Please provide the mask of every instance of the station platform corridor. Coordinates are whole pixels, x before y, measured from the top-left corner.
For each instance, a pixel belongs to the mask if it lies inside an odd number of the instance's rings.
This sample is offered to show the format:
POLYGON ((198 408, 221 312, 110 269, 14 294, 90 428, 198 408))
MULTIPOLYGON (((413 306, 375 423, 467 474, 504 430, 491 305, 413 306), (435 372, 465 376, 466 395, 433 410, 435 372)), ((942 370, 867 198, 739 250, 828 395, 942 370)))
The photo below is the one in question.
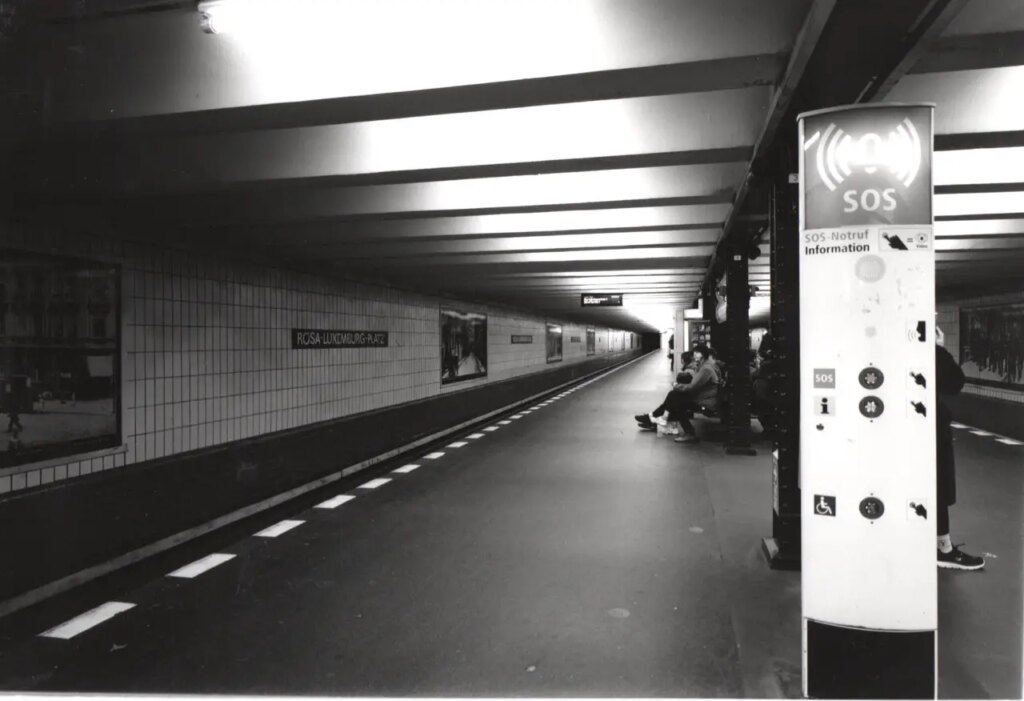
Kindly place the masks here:
MULTIPOLYGON (((30 692, 244 694, 359 696, 801 697, 800 573, 769 569, 760 542, 771 530, 771 443, 758 441, 756 456, 726 456, 715 420, 696 420, 700 443, 688 446, 636 428, 632 415, 656 406, 671 381, 665 354, 656 351, 468 429, 465 434, 399 457, 88 586, 0 619, 0 690, 30 692)), ((952 509, 953 537, 988 559, 983 572, 939 572, 939 698, 1020 698, 1024 449, 957 426, 959 504, 952 509)))

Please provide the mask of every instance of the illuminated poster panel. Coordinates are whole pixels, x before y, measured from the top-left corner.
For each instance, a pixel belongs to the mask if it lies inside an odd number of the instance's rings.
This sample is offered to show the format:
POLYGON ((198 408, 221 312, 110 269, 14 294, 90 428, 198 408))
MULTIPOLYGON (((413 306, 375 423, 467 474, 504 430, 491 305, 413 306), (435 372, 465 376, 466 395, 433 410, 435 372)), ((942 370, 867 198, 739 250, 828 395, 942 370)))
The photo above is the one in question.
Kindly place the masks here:
POLYGON ((0 469, 119 446, 120 366, 120 270, 113 264, 68 257, 0 249, 0 432, 0 469))
POLYGON ((441 385, 487 376, 487 318, 485 314, 448 309, 440 309, 441 351, 441 385))
POLYGON ((548 363, 561 361, 563 358, 563 331, 562 326, 557 324, 546 323, 546 360, 548 363))
POLYGON ((586 355, 591 356, 596 354, 596 331, 592 328, 586 328, 586 355))
POLYGON ((960 308, 959 341, 960 364, 968 382, 1007 389, 1024 390, 1024 303, 1009 303, 1005 304, 960 308))
POLYGON ((800 457, 805 694, 830 699, 854 689, 853 697, 867 698, 876 680, 891 697, 934 697, 934 632, 937 626, 936 593, 934 319, 934 253, 932 222, 932 107, 919 105, 869 105, 804 114, 800 118, 800 306, 801 372, 800 457), (890 642, 917 657, 899 673, 886 669, 862 669, 851 630, 899 633, 890 642), (844 674, 850 675, 843 688, 830 687, 844 674))

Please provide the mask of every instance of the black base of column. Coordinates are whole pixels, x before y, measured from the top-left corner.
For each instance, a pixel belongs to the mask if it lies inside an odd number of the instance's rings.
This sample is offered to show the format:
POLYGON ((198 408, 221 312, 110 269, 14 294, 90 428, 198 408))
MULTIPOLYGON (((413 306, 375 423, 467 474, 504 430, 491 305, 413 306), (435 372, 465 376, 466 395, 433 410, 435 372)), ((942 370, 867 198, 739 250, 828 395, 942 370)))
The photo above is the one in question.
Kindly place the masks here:
POLYGON ((935 677, 935 632, 892 632, 843 627, 807 621, 807 647, 805 667, 807 697, 811 698, 832 699, 931 699, 936 698, 935 677))
POLYGON ((762 550, 768 562, 771 569, 793 571, 798 571, 801 569, 800 548, 793 546, 788 546, 772 537, 762 538, 762 550))

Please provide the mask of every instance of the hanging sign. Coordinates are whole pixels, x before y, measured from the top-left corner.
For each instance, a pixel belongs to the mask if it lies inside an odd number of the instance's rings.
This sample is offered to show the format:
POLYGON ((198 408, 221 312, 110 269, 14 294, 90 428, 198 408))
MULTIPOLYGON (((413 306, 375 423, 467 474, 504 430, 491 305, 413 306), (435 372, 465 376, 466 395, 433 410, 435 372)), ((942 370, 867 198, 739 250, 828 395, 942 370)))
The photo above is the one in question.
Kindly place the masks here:
MULTIPOLYGON (((857 630, 897 635, 890 641, 918 662, 921 670, 901 679, 919 693, 934 699, 934 633, 937 628, 935 522, 929 518, 907 518, 908 503, 935 503, 935 466, 934 382, 923 385, 889 380, 917 374, 934 378, 935 258, 932 225, 932 106, 876 104, 812 112, 799 117, 800 181, 800 460, 802 551, 802 597, 805 643, 804 693, 824 699, 843 693, 838 676, 818 670, 837 669, 823 659, 836 653, 857 630)), ((860 659, 851 657, 838 667, 852 678, 886 680, 888 671, 862 668, 860 659)), ((903 693, 904 687, 889 686, 887 693, 903 693)))
POLYGON ((586 293, 581 295, 581 307, 600 306, 623 306, 623 295, 620 293, 586 293))

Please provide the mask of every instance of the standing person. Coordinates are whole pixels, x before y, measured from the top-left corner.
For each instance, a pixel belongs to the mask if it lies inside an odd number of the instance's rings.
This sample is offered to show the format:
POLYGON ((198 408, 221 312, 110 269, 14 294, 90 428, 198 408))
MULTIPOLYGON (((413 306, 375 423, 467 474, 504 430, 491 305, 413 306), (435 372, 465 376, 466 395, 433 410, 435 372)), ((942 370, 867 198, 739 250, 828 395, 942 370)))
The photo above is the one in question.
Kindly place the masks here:
POLYGON ((956 503, 956 483, 951 410, 947 405, 948 399, 958 394, 964 385, 965 377, 958 363, 942 345, 936 344, 936 395, 937 399, 936 428, 937 544, 937 563, 939 567, 964 570, 981 570, 985 565, 984 558, 967 554, 951 543, 949 507, 956 503))
POLYGON ((670 371, 674 369, 674 334, 672 334, 668 341, 668 354, 670 361, 670 371))
POLYGON ((694 350, 694 360, 699 359, 699 368, 688 383, 676 385, 666 396, 663 402, 650 414, 638 414, 634 418, 643 430, 653 430, 657 427, 651 417, 658 418, 668 410, 667 420, 678 422, 684 434, 674 440, 680 443, 693 443, 698 441, 695 430, 689 418, 692 413, 702 407, 712 410, 717 407, 717 397, 720 378, 713 351, 705 346, 696 346, 694 350))

